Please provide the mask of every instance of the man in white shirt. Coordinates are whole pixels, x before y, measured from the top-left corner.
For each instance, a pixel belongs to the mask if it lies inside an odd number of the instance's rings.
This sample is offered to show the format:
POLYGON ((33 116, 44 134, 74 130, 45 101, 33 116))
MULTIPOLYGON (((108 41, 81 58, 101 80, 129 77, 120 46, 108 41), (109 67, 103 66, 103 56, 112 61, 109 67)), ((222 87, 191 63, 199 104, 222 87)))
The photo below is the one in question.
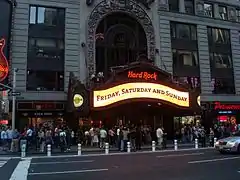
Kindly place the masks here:
POLYGON ((106 140, 107 134, 106 130, 102 127, 100 131, 100 148, 103 148, 104 146, 104 144, 106 140))
POLYGON ((159 127, 156 131, 156 136, 158 141, 158 145, 160 149, 162 148, 163 136, 163 130, 159 127))
POLYGON ((5 129, 2 129, 1 135, 1 139, 4 152, 6 150, 7 138, 7 134, 5 129))

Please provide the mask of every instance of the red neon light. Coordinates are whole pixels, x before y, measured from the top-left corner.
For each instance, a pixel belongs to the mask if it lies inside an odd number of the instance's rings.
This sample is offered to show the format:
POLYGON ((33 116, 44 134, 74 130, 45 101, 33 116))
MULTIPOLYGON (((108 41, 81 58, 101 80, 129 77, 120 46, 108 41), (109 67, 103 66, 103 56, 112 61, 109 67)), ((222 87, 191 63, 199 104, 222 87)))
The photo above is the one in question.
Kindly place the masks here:
POLYGON ((215 102, 215 104, 214 109, 217 110, 240 110, 240 105, 226 105, 222 104, 219 102, 215 102))
POLYGON ((5 39, 2 38, 0 41, 0 82, 4 80, 7 76, 9 72, 9 67, 8 62, 5 55, 4 54, 3 49, 4 51, 5 43, 5 39))
POLYGON ((146 71, 140 72, 128 71, 128 78, 135 79, 143 79, 148 80, 150 79, 157 80, 157 73, 153 72, 155 73, 144 72, 146 71))

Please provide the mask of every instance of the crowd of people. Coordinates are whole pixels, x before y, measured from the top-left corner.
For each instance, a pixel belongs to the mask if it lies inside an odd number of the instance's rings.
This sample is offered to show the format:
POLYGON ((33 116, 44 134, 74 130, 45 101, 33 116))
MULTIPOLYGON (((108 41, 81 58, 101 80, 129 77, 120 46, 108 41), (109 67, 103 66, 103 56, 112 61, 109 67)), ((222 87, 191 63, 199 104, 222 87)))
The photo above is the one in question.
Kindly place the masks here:
MULTIPOLYGON (((2 127, 0 130, 0 146, 2 151, 7 151, 16 152, 20 151, 22 144, 26 143, 27 151, 32 150, 42 152, 46 151, 46 147, 50 144, 53 149, 58 149, 62 152, 70 151, 72 145, 80 144, 91 147, 104 148, 106 142, 108 142, 111 147, 116 147, 120 151, 127 151, 127 142, 131 142, 131 147, 133 151, 141 150, 142 145, 150 145, 152 141, 156 141, 157 148, 161 149, 166 148, 167 140, 167 135, 165 132, 163 127, 159 127, 155 129, 149 126, 145 125, 114 126, 113 128, 107 128, 102 125, 101 127, 95 126, 80 128, 77 130, 72 130, 66 126, 44 127, 46 126, 32 127, 28 127, 20 132, 16 129, 14 130, 10 127, 2 127)), ((214 126, 214 127, 207 130, 202 126, 184 125, 175 131, 175 139, 182 143, 191 143, 197 138, 204 148, 206 144, 207 139, 212 147, 213 145, 215 137, 220 138, 227 137, 236 131, 240 130, 227 124, 227 125, 214 126)))

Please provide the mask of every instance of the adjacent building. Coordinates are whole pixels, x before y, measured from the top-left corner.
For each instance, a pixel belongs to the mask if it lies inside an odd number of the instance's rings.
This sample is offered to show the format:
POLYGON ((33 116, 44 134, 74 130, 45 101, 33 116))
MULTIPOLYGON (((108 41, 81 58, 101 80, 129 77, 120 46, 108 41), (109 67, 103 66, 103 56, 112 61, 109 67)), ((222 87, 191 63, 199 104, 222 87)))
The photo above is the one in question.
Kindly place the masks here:
POLYGON ((129 0, 125 1, 119 0, 37 0, 17 0, 17 5, 14 10, 14 23, 12 29, 12 48, 10 64, 11 68, 18 68, 17 79, 17 90, 22 93, 17 98, 17 118, 21 124, 37 123, 44 119, 48 122, 52 119, 60 119, 64 117, 65 104, 67 96, 70 72, 74 73, 83 83, 87 83, 92 76, 102 71, 107 78, 110 68, 127 64, 139 60, 142 56, 146 56, 162 70, 172 74, 173 80, 177 83, 186 83, 193 89, 199 89, 205 118, 214 118, 205 112, 212 109, 215 103, 225 104, 228 110, 234 111, 239 110, 236 105, 240 103, 240 3, 236 0, 161 0, 149 1, 129 0))

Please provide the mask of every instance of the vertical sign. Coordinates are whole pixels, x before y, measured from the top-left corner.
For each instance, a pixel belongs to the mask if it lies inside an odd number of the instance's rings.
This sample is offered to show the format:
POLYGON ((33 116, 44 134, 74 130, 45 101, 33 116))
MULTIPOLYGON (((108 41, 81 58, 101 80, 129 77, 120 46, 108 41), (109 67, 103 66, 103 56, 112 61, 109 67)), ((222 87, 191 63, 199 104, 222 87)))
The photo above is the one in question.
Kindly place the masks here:
MULTIPOLYGON (((10 42, 12 19, 12 11, 13 5, 11 1, 9 0, 0 0, 0 13, 1 11, 0 20, 0 80, 1 82, 0 83, 7 85, 8 83, 8 74, 9 68, 8 63, 9 58, 10 42)), ((3 88, 1 87, 0 87, 1 90, 3 88)))

